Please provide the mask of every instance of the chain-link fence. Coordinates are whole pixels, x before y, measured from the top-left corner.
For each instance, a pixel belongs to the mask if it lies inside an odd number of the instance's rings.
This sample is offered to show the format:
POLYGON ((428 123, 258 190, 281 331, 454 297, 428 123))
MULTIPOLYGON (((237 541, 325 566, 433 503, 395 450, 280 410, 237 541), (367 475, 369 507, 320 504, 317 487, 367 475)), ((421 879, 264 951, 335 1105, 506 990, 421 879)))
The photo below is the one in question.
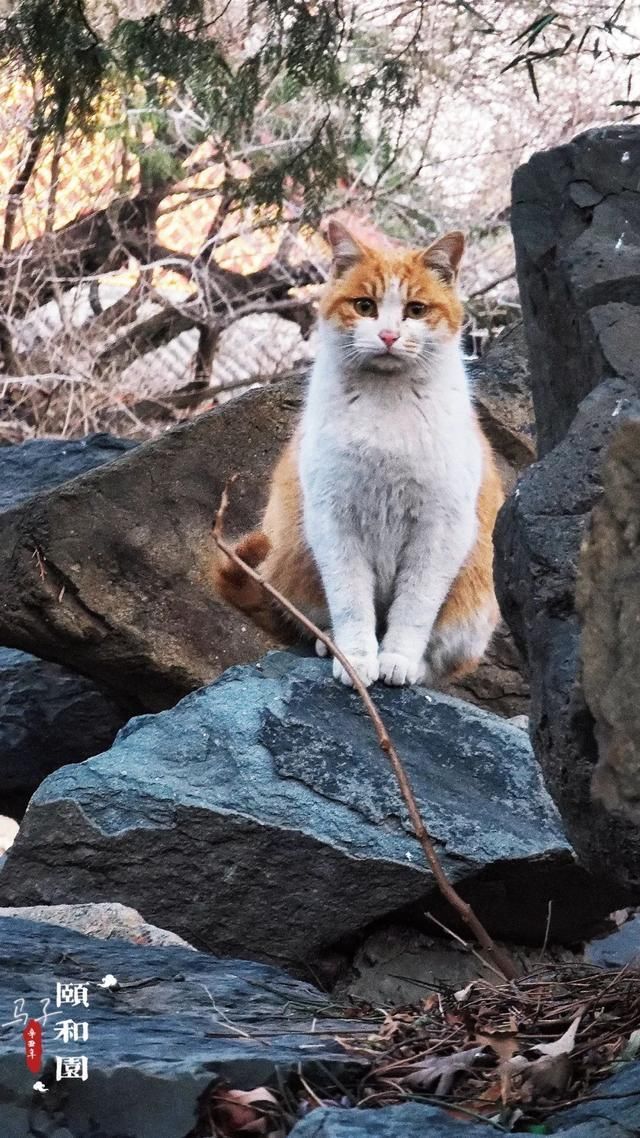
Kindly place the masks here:
MULTIPOLYGON (((222 145, 186 80, 160 87, 151 67, 146 81, 106 82, 89 118, 70 114, 60 120, 60 90, 52 82, 57 101, 42 94, 42 78, 10 65, 10 57, 0 74, 0 441, 13 442, 44 434, 76 435, 103 429, 145 438, 256 383, 299 369, 313 354, 314 299, 328 267, 319 213, 311 223, 296 178, 282 177, 279 204, 254 205, 237 192, 249 176, 255 180, 281 150, 299 162, 319 116, 302 84, 257 101, 241 146, 222 145), (54 111, 43 127, 43 109, 54 111)), ((562 70, 545 72, 544 101, 524 70, 509 70, 508 20, 528 18, 529 3, 483 5, 500 37, 491 40, 466 6, 433 4, 428 20, 420 17, 421 5, 371 2, 370 22, 383 46, 398 44, 400 53, 420 48, 410 64, 424 79, 419 101, 404 116, 395 151, 376 124, 381 112, 374 99, 358 140, 322 201, 326 210, 339 211, 352 223, 418 243, 451 224, 470 234, 462 282, 473 318, 493 331, 518 314, 509 226, 509 180, 512 168, 536 146, 552 144, 601 119, 624 114, 610 99, 616 60, 580 54, 562 59, 562 70)), ((242 25, 248 6, 223 4, 214 29, 229 61, 244 60, 260 30, 242 25)), ((140 20, 158 5, 87 4, 90 47, 106 20, 140 20)), ((301 4, 313 21, 323 5, 301 4)))

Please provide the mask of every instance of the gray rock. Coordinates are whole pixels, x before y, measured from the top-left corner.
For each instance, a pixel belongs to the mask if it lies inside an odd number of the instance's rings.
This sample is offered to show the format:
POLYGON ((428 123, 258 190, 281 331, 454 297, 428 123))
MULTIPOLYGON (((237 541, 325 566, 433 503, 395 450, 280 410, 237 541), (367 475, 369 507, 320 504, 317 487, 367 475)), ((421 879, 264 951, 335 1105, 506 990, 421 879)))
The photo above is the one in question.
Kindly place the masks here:
POLYGON ((11 1020, 15 1000, 24 999, 26 1015, 42 1017, 42 1002, 50 1000, 43 1038, 45 1066, 39 1077, 27 1071, 21 1023, 5 1028, 0 1037, 0 1108, 2 1138, 29 1138, 34 1134, 47 1137, 67 1132, 73 1138, 184 1138, 196 1122, 199 1095, 221 1078, 244 1090, 269 1082, 286 1086, 300 1068, 312 1081, 332 1087, 332 1077, 353 1082, 360 1062, 334 1041, 337 1034, 356 1041, 366 1025, 331 1019, 328 996, 274 968, 239 960, 223 960, 181 948, 138 948, 120 940, 101 941, 55 926, 14 919, 0 919, 0 1001, 4 1023, 11 1020), (88 1078, 55 1081, 55 1056, 84 1055, 88 1061, 88 1078), (88 1006, 55 1008, 57 982, 88 985, 88 1006), (88 1041, 65 1044, 55 1038, 54 1025, 63 1018, 89 1023, 88 1041), (98 985, 107 973, 115 976, 122 987, 112 993, 100 989, 98 985), (37 1077, 50 1088, 45 1095, 31 1090, 37 1077))
MULTIPOLYGON (((275 653, 258 665, 232 668, 216 683, 189 696, 171 711, 131 721, 108 753, 54 774, 36 792, 0 877, 0 903, 9 905, 117 900, 138 910, 147 920, 178 933, 198 948, 305 964, 328 947, 348 943, 372 923, 403 911, 417 924, 425 923, 425 909, 443 912, 389 768, 357 696, 332 680, 329 662, 275 653)), ((498 936, 540 942, 552 899, 553 937, 574 938, 610 900, 600 897, 575 863, 523 731, 457 700, 417 689, 391 690, 379 686, 375 699, 400 750, 448 872, 498 936)))
POLYGON ((503 614, 527 663, 531 689, 531 727, 534 749, 544 771, 546 784, 559 807, 572 842, 582 862, 596 874, 609 874, 612 890, 610 909, 624 902, 626 889, 637 889, 640 879, 640 831, 626 821, 613 821, 602 804, 591 801, 591 781, 598 754, 593 717, 585 699, 581 679, 579 622, 575 601, 577 567, 581 543, 586 534, 591 510, 602 494, 601 462, 606 449, 622 423, 640 415, 640 401, 633 386, 617 378, 602 383, 582 404, 567 437, 541 461, 528 468, 500 514, 495 533, 496 554, 495 567, 497 591, 503 614))
POLYGON ((536 433, 527 350, 522 323, 518 323, 501 334, 481 358, 467 365, 473 388, 474 399, 483 428, 497 455, 503 462, 506 469, 507 489, 517 473, 532 462, 536 456, 536 433))
MULTIPOLYGON (((32 793, 47 775, 65 763, 81 761, 109 746, 117 732, 135 708, 120 705, 89 680, 62 667, 16 650, 0 648, 0 808, 16 818, 21 817, 32 793)), ((105 434, 94 434, 80 440, 34 440, 21 445, 0 447, 0 511, 14 507, 36 495, 122 457, 137 444, 105 434)))
POLYGON ((215 596, 211 572, 214 547, 211 530, 224 486, 233 474, 239 474, 229 515, 229 533, 255 525, 264 502, 271 468, 293 425, 300 406, 301 384, 293 382, 265 386, 131 451, 116 462, 48 490, 0 514, 0 642, 70 666, 148 710, 168 707, 187 692, 209 682, 229 664, 258 658, 273 642, 215 596))
MULTIPOLYGON (((357 950, 347 976, 341 980, 334 994, 343 993, 346 999, 376 1007, 394 1007, 415 1003, 429 995, 434 989, 459 991, 481 975, 491 978, 491 973, 480 965, 477 957, 452 939, 427 934, 403 925, 390 924, 374 930, 357 950)), ((540 947, 526 947, 509 944, 508 950, 522 976, 540 965, 540 947)), ((548 945, 544 955, 544 963, 549 966, 581 963, 582 955, 567 947, 548 945)))
POLYGON ((136 446, 135 442, 102 433, 97 433, 75 440, 37 439, 22 444, 0 447, 0 511, 8 509, 28 499, 42 491, 50 489, 121 457, 136 446))
POLYGON ((636 967, 640 966, 640 914, 636 914, 613 932, 604 937, 589 942, 585 947, 585 958, 588 962, 601 967, 618 969, 630 965, 636 967))
MULTIPOLYGON (((109 747, 119 729, 130 716, 131 710, 102 691, 95 683, 58 665, 16 650, 0 648, 0 810, 20 819, 32 794, 47 776, 64 764, 79 762, 109 747)), ((2 468, 2 453, 0 449, 0 472, 2 468)))
POLYGON ((101 939, 118 939, 127 940, 134 944, 156 947, 176 946, 191 948, 189 944, 175 934, 148 923, 132 908, 116 903, 105 903, 45 905, 0 908, 0 920, 9 917, 41 923, 53 924, 101 939))
MULTIPOLYGON (((274 642, 243 616, 222 603, 213 590, 211 569, 214 552, 211 529, 224 485, 237 473, 228 518, 228 533, 243 531, 257 524, 265 501, 272 467, 299 414, 304 384, 299 377, 262 387, 139 448, 107 467, 73 478, 82 468, 121 453, 119 441, 33 444, 0 450, 0 474, 3 452, 18 471, 31 470, 22 479, 23 496, 42 491, 22 505, 9 498, 0 514, 0 641, 77 669, 140 709, 159 710, 213 679, 230 664, 257 660, 274 642)), ((493 658, 480 671, 475 689, 460 687, 462 697, 471 699, 510 714, 525 685, 514 673, 512 644, 503 660, 497 640, 493 658)), ((506 363, 483 362, 477 388, 494 424, 497 443, 507 446, 509 479, 513 476, 514 427, 510 401, 500 389, 506 363), (502 379, 491 378, 493 366, 503 368, 502 379)), ((500 357, 515 358, 515 346, 509 341, 500 357)))
POLYGON ((631 1061, 624 1064, 618 1072, 592 1088, 593 1101, 585 1101, 570 1109, 559 1112, 548 1121, 552 1133, 560 1133, 565 1138, 636 1138, 640 1130, 640 1062, 631 1061))
POLYGON ((313 1111, 293 1128, 289 1138, 495 1138, 497 1131, 492 1125, 479 1124, 471 1126, 452 1119, 440 1107, 410 1103, 376 1110, 368 1110, 321 1108, 313 1111))
POLYGON ((528 344, 539 451, 542 456, 567 433, 581 400, 606 377, 621 376, 640 393, 640 361, 637 351, 640 308, 640 129, 633 125, 617 124, 585 132, 567 144, 535 155, 514 173, 511 218, 525 330, 528 344))
MULTIPOLYGON (((535 427, 526 346, 522 324, 518 323, 501 334, 483 357, 467 365, 473 389, 475 403, 482 426, 493 448, 506 493, 512 489, 520 472, 536 458, 535 427)), ((523 661, 506 626, 502 624, 497 630, 481 663, 473 673, 454 682, 445 689, 448 693, 508 718, 529 713, 529 684, 524 674, 523 661)))

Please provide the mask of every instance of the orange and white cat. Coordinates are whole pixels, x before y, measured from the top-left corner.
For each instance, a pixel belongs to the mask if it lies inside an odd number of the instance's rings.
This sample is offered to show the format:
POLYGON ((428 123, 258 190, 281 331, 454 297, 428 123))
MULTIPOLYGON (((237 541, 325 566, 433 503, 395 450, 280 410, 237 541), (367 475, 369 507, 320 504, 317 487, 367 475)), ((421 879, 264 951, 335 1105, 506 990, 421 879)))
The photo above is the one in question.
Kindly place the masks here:
MULTIPOLYGON (((493 526, 504 496, 494 460, 474 411, 459 342, 463 311, 455 283, 464 243, 462 233, 450 233, 423 250, 395 248, 383 251, 367 246, 334 221, 327 231, 333 254, 333 271, 320 306, 317 352, 301 422, 276 466, 261 530, 240 540, 236 550, 320 626, 327 627, 366 685, 379 678, 392 685, 438 682, 474 669, 485 650, 499 616, 493 585, 493 526)), ((293 639, 288 620, 249 577, 221 556, 216 565, 217 590, 228 600, 284 639, 293 639)), ((345 684, 350 680, 336 659, 333 674, 345 684)))

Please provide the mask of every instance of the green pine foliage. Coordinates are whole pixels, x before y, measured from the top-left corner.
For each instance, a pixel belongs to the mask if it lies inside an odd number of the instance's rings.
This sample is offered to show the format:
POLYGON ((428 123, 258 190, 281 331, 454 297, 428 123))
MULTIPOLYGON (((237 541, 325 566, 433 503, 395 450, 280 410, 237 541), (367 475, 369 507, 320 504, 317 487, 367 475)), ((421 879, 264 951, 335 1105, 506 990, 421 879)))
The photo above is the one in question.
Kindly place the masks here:
POLYGON ((35 84, 34 130, 47 136, 73 129, 94 130, 104 101, 116 91, 124 109, 121 121, 108 125, 111 136, 117 132, 140 161, 144 184, 160 185, 178 177, 188 146, 210 137, 223 160, 249 153, 250 174, 233 187, 239 202, 279 207, 287 197, 303 202, 307 217, 316 217, 336 181, 346 175, 349 162, 366 152, 367 120, 375 116, 377 144, 394 153, 407 113, 419 100, 419 71, 412 67, 412 49, 400 50, 385 39, 384 30, 364 32, 352 6, 344 10, 340 0, 250 0, 245 47, 229 44, 224 19, 228 3, 208 0, 164 0, 154 13, 141 19, 119 19, 104 28, 93 23, 84 0, 18 0, 11 13, 0 21, 0 61, 35 84), (175 111, 179 107, 188 126, 176 134, 175 111))

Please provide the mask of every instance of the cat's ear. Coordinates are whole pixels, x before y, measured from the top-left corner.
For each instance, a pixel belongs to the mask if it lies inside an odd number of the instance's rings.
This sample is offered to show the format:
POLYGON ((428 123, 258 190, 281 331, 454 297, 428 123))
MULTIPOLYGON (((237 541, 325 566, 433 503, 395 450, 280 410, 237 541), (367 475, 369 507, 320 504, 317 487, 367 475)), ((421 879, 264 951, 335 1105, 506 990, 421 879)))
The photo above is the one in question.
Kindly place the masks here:
POLYGON ((364 256, 364 248, 352 235, 343 224, 335 220, 331 220, 327 225, 326 238, 332 250, 332 264, 336 276, 340 276, 364 256))
POLYGON ((420 254, 425 266, 436 273, 447 284, 452 284, 456 277, 464 249, 464 234, 459 231, 454 231, 440 238, 420 254))

